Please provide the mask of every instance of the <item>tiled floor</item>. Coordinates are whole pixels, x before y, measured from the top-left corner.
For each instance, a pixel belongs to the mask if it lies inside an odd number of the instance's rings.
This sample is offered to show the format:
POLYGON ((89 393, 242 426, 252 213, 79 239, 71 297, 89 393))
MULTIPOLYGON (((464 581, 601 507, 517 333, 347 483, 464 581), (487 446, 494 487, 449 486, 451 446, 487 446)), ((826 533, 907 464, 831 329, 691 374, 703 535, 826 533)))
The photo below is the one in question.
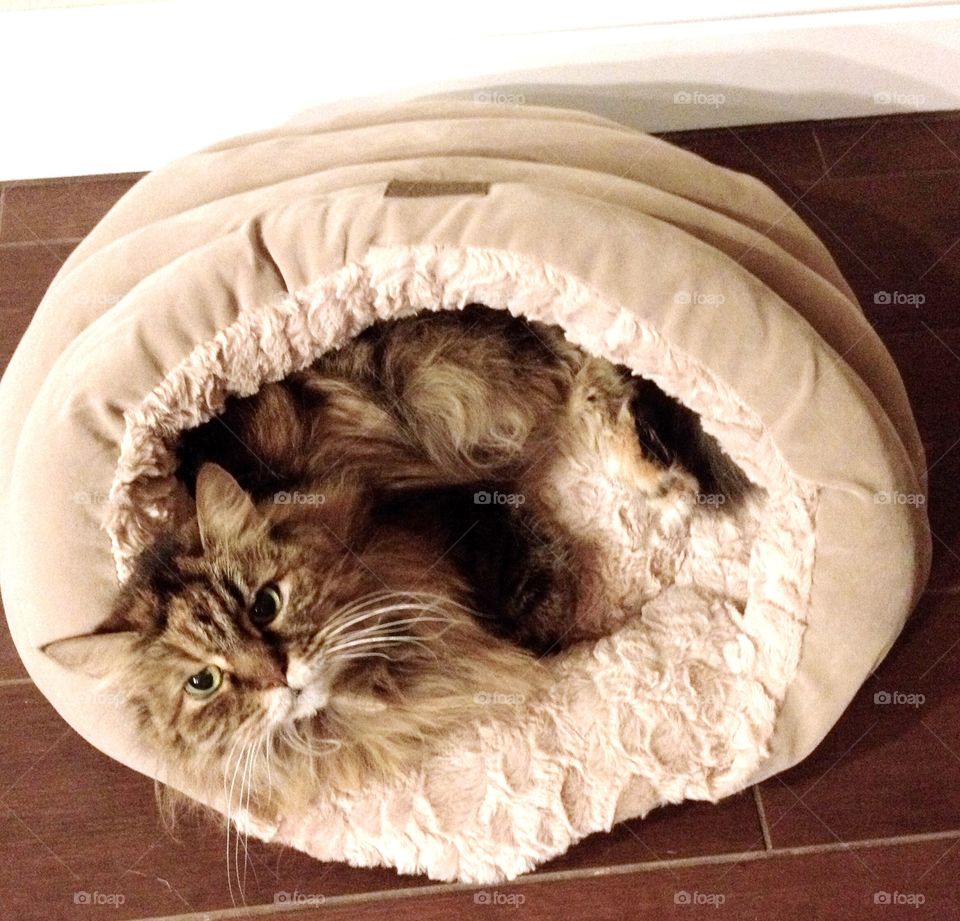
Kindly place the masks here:
MULTIPOLYGON (((960 113, 687 132, 670 140, 770 183, 826 241, 901 368, 929 452, 935 563, 929 590, 896 646, 819 749, 802 765, 720 805, 684 804, 596 836, 518 883, 481 892, 378 871, 319 864, 294 852, 251 845, 245 901, 268 918, 531 918, 662 919, 951 918, 960 916, 960 324, 960 113), (321 910, 286 911, 281 894, 294 893, 325 903, 321 910), (919 306, 885 306, 882 291, 923 295, 919 306), (882 691, 916 695, 916 707, 875 703, 882 691)), ((227 887, 223 830, 188 821, 171 837, 157 820, 151 783, 103 757, 67 729, 25 676, 4 627, 0 637, 0 919, 239 918, 227 887), (91 893, 91 904, 78 903, 76 893, 91 893)), ((0 193, 0 368, 5 365, 47 284, 75 244, 137 176, 7 184, 0 193)))

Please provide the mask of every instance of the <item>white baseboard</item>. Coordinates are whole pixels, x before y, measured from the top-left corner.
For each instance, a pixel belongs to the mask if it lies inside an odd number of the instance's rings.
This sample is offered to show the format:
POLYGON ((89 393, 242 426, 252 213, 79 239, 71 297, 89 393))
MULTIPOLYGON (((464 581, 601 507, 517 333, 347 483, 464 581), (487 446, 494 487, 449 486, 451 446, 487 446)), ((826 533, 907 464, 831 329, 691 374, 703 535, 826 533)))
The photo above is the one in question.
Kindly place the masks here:
POLYGON ((366 102, 449 94, 504 104, 562 105, 596 112, 649 131, 960 108, 960 3, 906 3, 876 0, 863 9, 842 9, 845 0, 677 0, 667 12, 638 9, 636 3, 594 2, 575 12, 533 12, 501 0, 472 5, 409 2, 388 7, 366 2, 339 4, 336 10, 284 0, 254 4, 159 0, 87 6, 64 0, 50 8, 23 10, 25 0, 0 0, 0 26, 4 54, 0 61, 0 180, 147 170, 177 156, 229 136, 269 126, 317 107, 334 112, 366 102))

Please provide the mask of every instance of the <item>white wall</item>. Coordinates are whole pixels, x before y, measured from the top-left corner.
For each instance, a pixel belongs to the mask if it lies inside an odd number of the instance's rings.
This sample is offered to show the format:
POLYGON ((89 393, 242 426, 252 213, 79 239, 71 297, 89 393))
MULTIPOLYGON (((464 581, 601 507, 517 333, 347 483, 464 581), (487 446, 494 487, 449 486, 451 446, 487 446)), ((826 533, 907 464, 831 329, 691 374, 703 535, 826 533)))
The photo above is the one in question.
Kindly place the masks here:
POLYGON ((362 0, 318 4, 278 0, 250 3, 166 0, 89 4, 88 0, 45 0, 39 9, 22 0, 0 0, 0 179, 143 170, 213 141, 291 118, 312 106, 338 111, 362 97, 386 101, 440 93, 518 104, 568 105, 606 114, 649 131, 960 107, 960 3, 845 2, 841 0, 676 0, 667 7, 595 0, 571 10, 493 0, 472 4, 417 2, 386 4, 362 0))

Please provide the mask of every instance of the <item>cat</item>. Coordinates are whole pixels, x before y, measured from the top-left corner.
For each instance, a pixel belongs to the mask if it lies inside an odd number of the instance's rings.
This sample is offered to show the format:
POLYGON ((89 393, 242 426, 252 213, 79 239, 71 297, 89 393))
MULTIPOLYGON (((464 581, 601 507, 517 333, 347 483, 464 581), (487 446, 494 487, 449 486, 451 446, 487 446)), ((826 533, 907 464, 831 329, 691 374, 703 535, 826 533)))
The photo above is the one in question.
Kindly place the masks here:
POLYGON ((612 434, 617 472, 652 503, 708 488, 743 491, 746 482, 691 414, 652 384, 575 346, 556 328, 472 305, 375 325, 338 350, 248 398, 231 398, 220 416, 184 434, 179 447, 180 475, 195 497, 196 515, 172 529, 140 556, 108 619, 92 634, 51 643, 44 650, 66 666, 120 683, 127 692, 143 733, 175 768, 212 792, 241 772, 251 810, 271 819, 301 808, 320 784, 344 790, 389 778, 438 749, 458 726, 488 717, 492 700, 509 706, 528 701, 547 687, 543 656, 597 635, 595 626, 576 623, 579 560, 588 551, 582 537, 560 526, 540 495, 540 483, 571 444, 588 453, 599 434, 612 434))
POLYGON ((190 485, 200 464, 213 459, 227 469, 257 498, 296 489, 297 484, 349 470, 377 495, 376 507, 417 518, 452 543, 454 558, 483 597, 480 604, 490 629, 541 654, 558 651, 567 643, 596 638, 596 632, 572 621, 581 562, 589 550, 541 499, 541 484, 552 478, 564 454, 589 459, 600 454, 603 436, 614 436, 615 477, 630 479, 640 499, 653 502, 704 493, 739 499, 749 483, 700 424, 699 417, 647 380, 571 344, 559 328, 475 304, 461 310, 428 313, 372 326, 342 348, 324 355, 308 368, 262 388, 253 398, 231 399, 218 418, 187 433, 180 446, 181 474, 190 485))
POLYGON ((508 642, 493 642, 472 611, 469 586, 443 554, 446 548, 422 528, 376 528, 368 490, 349 476, 326 479, 301 493, 318 501, 298 503, 255 502, 222 467, 207 463, 196 478, 196 517, 165 535, 140 558, 108 618, 95 633, 51 643, 44 650, 65 665, 113 682, 127 694, 142 733, 175 769, 213 796, 239 768, 261 818, 275 818, 304 806, 320 784, 345 790, 390 777, 415 761, 464 720, 488 714, 488 701, 524 702, 543 685, 545 671, 530 653, 508 642))

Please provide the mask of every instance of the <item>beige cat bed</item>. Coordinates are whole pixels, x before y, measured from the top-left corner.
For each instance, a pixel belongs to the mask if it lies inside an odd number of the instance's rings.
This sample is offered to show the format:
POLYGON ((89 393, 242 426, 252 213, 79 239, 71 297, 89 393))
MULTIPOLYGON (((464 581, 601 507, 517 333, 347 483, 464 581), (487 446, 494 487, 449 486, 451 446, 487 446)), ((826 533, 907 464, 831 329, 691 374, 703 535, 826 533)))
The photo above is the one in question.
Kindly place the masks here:
POLYGON ((784 203, 762 184, 598 117, 546 108, 430 103, 293 125, 228 141, 159 170, 138 183, 74 252, 55 279, 11 363, 0 390, 3 598, 16 646, 36 684, 71 725, 101 751, 150 776, 158 773, 156 754, 141 749, 124 706, 38 651, 50 641, 90 630, 102 620, 133 556, 163 524, 179 497, 172 453, 180 432, 217 412, 229 393, 249 394, 383 318, 477 302, 560 325, 572 341, 648 377, 693 409, 761 490, 735 515, 698 505, 668 522, 618 493, 602 471, 580 470, 558 496, 574 521, 608 541, 608 564, 598 590, 612 607, 640 597, 644 610, 595 644, 554 658, 551 692, 461 731, 449 750, 389 786, 334 799, 321 790, 309 811, 252 833, 331 859, 469 881, 492 881, 523 873, 594 831, 684 798, 715 800, 796 763, 815 747, 896 638, 928 573, 924 457, 899 375, 824 248, 784 203))

